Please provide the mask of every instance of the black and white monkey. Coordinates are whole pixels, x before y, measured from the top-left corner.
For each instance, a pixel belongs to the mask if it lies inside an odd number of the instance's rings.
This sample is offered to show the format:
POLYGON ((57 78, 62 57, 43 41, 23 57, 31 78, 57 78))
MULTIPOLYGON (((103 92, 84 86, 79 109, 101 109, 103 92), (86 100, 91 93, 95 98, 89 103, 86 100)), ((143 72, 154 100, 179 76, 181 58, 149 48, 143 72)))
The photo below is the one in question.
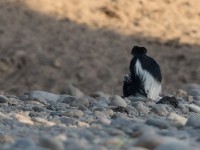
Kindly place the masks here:
POLYGON ((160 68, 157 62, 152 58, 146 55, 147 51, 148 50, 144 47, 134 46, 131 53, 134 56, 131 61, 130 66, 130 74, 124 76, 124 80, 123 91, 124 97, 132 96, 150 98, 156 100, 161 92, 161 85, 162 77, 160 68))

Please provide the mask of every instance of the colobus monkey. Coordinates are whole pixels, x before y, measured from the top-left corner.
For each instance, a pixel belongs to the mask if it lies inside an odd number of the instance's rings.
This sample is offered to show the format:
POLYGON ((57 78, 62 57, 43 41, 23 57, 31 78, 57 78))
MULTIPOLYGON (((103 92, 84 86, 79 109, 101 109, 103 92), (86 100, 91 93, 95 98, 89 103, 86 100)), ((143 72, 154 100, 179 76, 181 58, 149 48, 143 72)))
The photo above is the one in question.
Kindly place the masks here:
POLYGON ((124 97, 133 96, 149 98, 156 100, 161 92, 161 85, 162 77, 159 65, 157 63, 154 59, 146 55, 147 51, 148 50, 144 47, 134 46, 131 53, 134 56, 131 61, 130 66, 130 74, 124 76, 124 82, 123 91, 124 97))

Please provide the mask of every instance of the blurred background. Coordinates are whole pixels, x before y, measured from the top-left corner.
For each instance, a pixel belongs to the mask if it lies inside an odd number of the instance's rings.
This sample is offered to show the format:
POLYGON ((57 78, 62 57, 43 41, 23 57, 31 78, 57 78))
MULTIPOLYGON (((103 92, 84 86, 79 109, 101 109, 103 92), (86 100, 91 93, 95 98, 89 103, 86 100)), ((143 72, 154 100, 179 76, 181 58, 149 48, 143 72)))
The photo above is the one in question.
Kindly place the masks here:
POLYGON ((200 0, 153 0, 149 1, 145 0, 99 0, 101 1, 90 0, 0 0, 0 89, 1 93, 11 93, 15 94, 22 93, 29 90, 43 90, 58 93, 62 93, 68 84, 73 84, 87 94, 97 91, 103 91, 110 94, 122 94, 123 75, 129 72, 129 64, 132 57, 130 54, 133 45, 144 46, 148 49, 148 55, 154 58, 160 65, 163 76, 163 93, 171 93, 188 83, 200 83, 200 0))

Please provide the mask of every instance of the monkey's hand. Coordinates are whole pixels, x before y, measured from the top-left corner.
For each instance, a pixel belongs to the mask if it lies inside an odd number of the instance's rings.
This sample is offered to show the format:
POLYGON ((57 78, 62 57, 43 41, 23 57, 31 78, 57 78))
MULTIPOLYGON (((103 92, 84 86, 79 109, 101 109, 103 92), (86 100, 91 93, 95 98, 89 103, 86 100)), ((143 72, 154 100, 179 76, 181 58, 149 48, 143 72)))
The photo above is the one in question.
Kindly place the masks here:
POLYGON ((131 75, 130 74, 126 74, 124 77, 123 82, 129 84, 132 82, 131 75))

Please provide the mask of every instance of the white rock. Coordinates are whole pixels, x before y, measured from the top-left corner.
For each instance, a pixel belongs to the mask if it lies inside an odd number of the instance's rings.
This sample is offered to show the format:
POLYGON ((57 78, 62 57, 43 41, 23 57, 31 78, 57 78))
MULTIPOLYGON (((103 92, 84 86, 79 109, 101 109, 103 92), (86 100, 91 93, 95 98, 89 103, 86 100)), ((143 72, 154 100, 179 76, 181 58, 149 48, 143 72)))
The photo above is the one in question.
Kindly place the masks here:
POLYGON ((200 107, 196 106, 198 105, 192 104, 185 104, 185 106, 187 106, 191 112, 192 111, 198 113, 200 113, 200 107))
POLYGON ((197 128, 195 127, 200 127, 200 115, 196 115, 198 114, 194 115, 189 116, 189 117, 186 123, 186 126, 191 126, 197 128))
POLYGON ((47 103, 52 102, 57 102, 57 100, 58 100, 60 96, 55 94, 43 91, 31 91, 25 94, 28 95, 30 100, 38 99, 41 100, 45 100, 47 103))
POLYGON ((187 120, 188 119, 175 113, 172 112, 170 113, 169 114, 167 117, 168 120, 172 121, 174 125, 179 126, 184 126, 186 124, 187 120))
POLYGON ((125 101, 124 102, 124 98, 123 100, 120 96, 116 95, 112 97, 111 96, 111 101, 110 105, 113 106, 120 106, 125 108, 127 105, 125 101))

